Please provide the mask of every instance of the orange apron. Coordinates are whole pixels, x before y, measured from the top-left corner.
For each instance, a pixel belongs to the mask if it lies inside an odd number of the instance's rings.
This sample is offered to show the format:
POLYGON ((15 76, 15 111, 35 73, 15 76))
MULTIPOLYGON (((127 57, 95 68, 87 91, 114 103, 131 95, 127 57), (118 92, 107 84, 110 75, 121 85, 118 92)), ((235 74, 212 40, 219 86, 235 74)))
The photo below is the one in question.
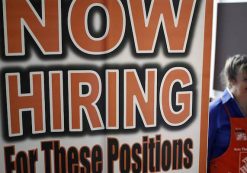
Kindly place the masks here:
POLYGON ((210 173, 247 173, 247 118, 231 118, 230 113, 227 107, 225 106, 226 111, 229 116, 230 119, 231 131, 230 143, 228 148, 227 151, 220 156, 214 159, 210 162, 210 173))

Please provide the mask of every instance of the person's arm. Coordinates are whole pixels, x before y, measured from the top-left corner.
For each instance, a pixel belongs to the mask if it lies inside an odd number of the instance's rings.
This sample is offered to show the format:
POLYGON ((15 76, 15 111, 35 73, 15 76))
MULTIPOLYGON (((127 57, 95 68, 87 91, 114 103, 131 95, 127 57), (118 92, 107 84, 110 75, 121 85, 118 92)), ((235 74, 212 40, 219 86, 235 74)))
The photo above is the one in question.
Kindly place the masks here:
POLYGON ((208 159, 207 157, 208 165, 208 173, 209 171, 209 166, 210 162, 212 159, 212 155, 214 144, 215 139, 216 139, 217 126, 216 122, 217 124, 217 108, 215 104, 213 103, 211 103, 209 109, 209 116, 208 133, 208 159))

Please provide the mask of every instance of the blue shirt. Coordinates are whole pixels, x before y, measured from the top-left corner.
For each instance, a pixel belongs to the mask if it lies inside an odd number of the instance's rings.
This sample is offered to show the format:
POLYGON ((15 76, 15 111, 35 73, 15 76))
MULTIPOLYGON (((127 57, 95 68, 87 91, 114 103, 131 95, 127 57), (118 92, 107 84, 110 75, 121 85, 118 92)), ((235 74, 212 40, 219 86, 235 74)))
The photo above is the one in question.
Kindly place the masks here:
POLYGON ((209 110, 209 122, 208 143, 208 162, 212 159, 217 157, 224 153, 227 149, 229 145, 230 141, 230 124, 229 117, 224 107, 224 103, 226 105, 229 110, 231 115, 229 116, 234 117, 244 117, 244 116, 239 107, 236 101, 229 90, 230 89, 226 89, 221 97, 217 99, 210 103, 209 110))

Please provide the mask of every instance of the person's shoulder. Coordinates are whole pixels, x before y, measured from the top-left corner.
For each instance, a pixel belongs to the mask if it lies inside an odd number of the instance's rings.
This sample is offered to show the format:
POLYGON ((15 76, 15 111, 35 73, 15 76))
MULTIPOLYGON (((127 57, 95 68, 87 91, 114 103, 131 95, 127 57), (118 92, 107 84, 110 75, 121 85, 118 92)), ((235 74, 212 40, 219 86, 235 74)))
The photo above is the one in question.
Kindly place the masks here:
POLYGON ((214 114, 214 115, 218 113, 220 110, 221 112, 221 110, 223 106, 222 99, 220 98, 215 99, 214 101, 210 102, 209 107, 209 112, 210 116, 214 114))
POLYGON ((210 101, 209 108, 210 110, 214 110, 220 107, 221 105, 222 107, 222 102, 221 98, 218 98, 216 99, 211 102, 210 101))

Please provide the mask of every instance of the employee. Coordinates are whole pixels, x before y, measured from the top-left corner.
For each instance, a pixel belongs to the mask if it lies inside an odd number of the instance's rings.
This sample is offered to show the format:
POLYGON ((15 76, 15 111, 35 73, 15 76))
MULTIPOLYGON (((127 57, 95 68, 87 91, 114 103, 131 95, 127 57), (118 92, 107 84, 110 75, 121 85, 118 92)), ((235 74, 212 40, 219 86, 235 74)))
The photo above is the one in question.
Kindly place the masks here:
POLYGON ((241 170, 247 170, 247 55, 236 55, 227 59, 224 69, 224 74, 226 81, 227 86, 221 97, 216 99, 210 103, 209 114, 209 122, 208 145, 208 157, 209 173, 238 173, 243 171, 241 170))

